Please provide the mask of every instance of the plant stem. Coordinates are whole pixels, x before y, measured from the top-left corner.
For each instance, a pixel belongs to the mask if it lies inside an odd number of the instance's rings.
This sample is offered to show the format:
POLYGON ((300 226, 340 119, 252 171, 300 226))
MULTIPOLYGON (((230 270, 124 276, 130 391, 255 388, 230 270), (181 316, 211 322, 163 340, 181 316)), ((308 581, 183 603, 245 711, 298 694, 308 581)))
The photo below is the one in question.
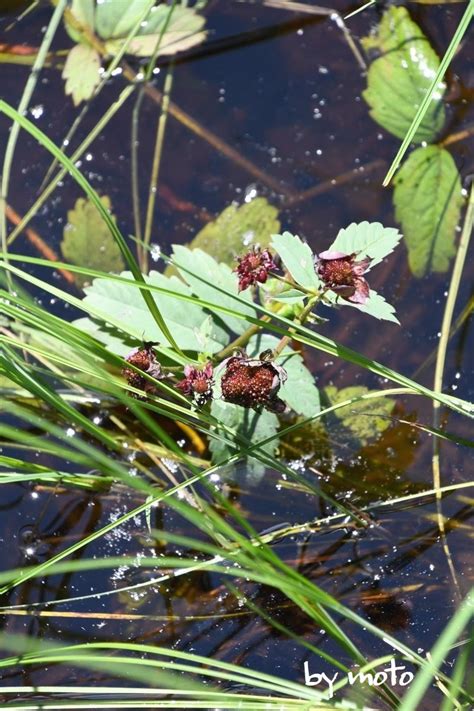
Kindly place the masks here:
MULTIPOLYGON (((242 334, 218 353, 216 354, 215 359, 221 361, 232 354, 234 350, 245 347, 252 336, 260 332, 263 326, 255 324, 250 327, 242 334)), ((263 316, 261 321, 270 322, 270 317, 268 316, 263 316)))
MULTIPOLYGON (((463 227, 454 265, 443 317, 440 340, 437 353, 433 390, 441 393, 443 388, 443 376, 452 320, 465 260, 474 222, 474 184, 471 190, 463 227)), ((444 518, 442 513, 441 498, 440 447, 438 438, 435 438, 433 444, 432 468, 433 472, 433 487, 436 491, 436 502, 438 526, 451 575, 458 593, 461 598, 459 586, 450 552, 446 540, 446 534, 444 518)), ((438 429, 440 417, 440 405, 439 401, 433 401, 433 426, 438 429)))
MULTIPOLYGON (((18 108, 18 113, 25 115, 38 80, 40 72, 46 60, 53 38, 60 23, 67 4, 66 0, 59 0, 46 31, 35 61, 25 86, 18 108)), ((15 121, 11 128, 5 152, 0 187, 0 232, 2 251, 6 254, 8 250, 7 243, 7 226, 6 205, 8 194, 10 175, 16 144, 20 130, 19 124, 15 121)), ((11 275, 7 275, 7 283, 11 288, 11 275)))
MULTIPOLYGON (((307 305, 301 313, 294 321, 301 325, 304 323, 311 312, 320 301, 325 291, 321 291, 320 293, 309 300, 307 305)), ((288 344, 292 341, 292 335, 284 335, 281 339, 273 351, 274 358, 277 358, 288 344)), ((294 331, 290 327, 289 334, 292 334, 294 331)))
POLYGON ((141 264, 142 272, 147 273, 148 269, 148 255, 151 238, 152 227, 154 210, 155 206, 159 171, 163 149, 165 132, 167 121, 170 98, 170 94, 173 82, 173 64, 171 64, 167 73, 164 85, 164 92, 162 104, 162 110, 157 123, 157 127, 154 156, 150 184, 143 243, 141 264))

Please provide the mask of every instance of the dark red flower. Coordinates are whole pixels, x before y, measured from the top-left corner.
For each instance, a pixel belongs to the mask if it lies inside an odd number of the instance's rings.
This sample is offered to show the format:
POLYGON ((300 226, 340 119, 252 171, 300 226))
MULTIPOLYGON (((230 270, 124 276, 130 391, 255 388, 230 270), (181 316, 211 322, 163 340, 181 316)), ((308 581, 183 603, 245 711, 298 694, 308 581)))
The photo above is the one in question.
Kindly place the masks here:
POLYGON ((369 286, 363 275, 372 261, 368 258, 357 261, 357 253, 349 254, 336 251, 324 251, 318 255, 315 265, 317 273, 327 288, 328 288, 346 300, 358 304, 365 304, 369 296, 369 286))
POLYGON ((213 390, 213 368, 211 363, 207 363, 203 370, 190 365, 185 366, 184 370, 185 378, 176 385, 184 394, 192 396, 197 405, 202 406, 212 398, 213 390))
MULTIPOLYGON (((155 378, 161 378, 161 364, 157 361, 152 345, 154 344, 146 343, 141 347, 134 348, 125 358, 125 360, 139 370, 150 375, 155 378)), ((152 383, 140 373, 133 369, 125 366, 122 370, 122 374, 126 379, 129 385, 135 388, 148 392, 152 391, 154 387, 152 383)))
POLYGON ((277 395, 281 386, 287 380, 287 374, 284 368, 265 358, 267 351, 257 359, 249 359, 243 354, 233 356, 224 361, 225 369, 221 382, 222 397, 225 401, 248 408, 255 408, 262 406, 273 412, 284 412, 286 405, 277 395))
POLYGON ((270 270, 277 268, 272 256, 268 249, 262 249, 258 246, 255 246, 243 256, 238 258, 238 265, 234 271, 237 272, 239 279, 239 292, 254 284, 266 282, 270 270))

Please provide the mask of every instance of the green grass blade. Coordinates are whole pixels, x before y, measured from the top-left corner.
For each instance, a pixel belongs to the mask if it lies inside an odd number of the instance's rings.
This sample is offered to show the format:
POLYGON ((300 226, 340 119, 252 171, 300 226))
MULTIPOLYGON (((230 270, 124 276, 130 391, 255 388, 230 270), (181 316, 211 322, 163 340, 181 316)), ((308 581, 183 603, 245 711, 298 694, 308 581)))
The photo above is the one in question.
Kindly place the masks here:
POLYGON ((414 118, 383 182, 383 186, 388 186, 398 168, 422 121, 427 109, 440 82, 443 78, 468 28, 474 13, 474 0, 469 0, 469 3, 453 37, 444 55, 437 72, 421 104, 418 109, 414 118))
POLYGON ((97 194, 90 184, 69 158, 41 131, 31 122, 2 100, 0 100, 0 111, 16 122, 31 135, 45 148, 65 167, 95 205, 115 240, 139 287, 147 307, 161 330, 171 345, 178 353, 182 354, 149 291, 141 288, 146 283, 141 272, 126 241, 97 194))

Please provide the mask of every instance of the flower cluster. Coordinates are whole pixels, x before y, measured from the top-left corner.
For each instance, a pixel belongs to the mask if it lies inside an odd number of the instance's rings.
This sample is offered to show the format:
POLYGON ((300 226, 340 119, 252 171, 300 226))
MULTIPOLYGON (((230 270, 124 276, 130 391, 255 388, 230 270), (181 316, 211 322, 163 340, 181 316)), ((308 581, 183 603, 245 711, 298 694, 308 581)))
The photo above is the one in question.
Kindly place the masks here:
POLYGON ((363 277, 370 264, 371 260, 367 258, 357 261, 357 253, 347 254, 342 252, 334 251, 325 251, 320 253, 315 261, 315 268, 318 275, 328 289, 330 289, 347 301, 358 304, 365 304, 369 297, 369 286, 367 282, 363 277))
POLYGON ((185 366, 184 371, 185 378, 178 383, 177 387, 186 395, 192 396, 196 405, 201 406, 212 399, 213 391, 213 368, 211 363, 207 363, 203 370, 190 365, 185 366))
POLYGON ((262 249, 258 246, 254 246, 251 250, 241 257, 238 258, 238 266, 233 270, 237 273, 239 280, 239 292, 245 290, 250 286, 259 283, 265 283, 268 277, 270 270, 277 268, 272 256, 268 249, 262 249))
MULTIPOLYGON (((157 379, 162 377, 160 364, 157 360, 152 346, 157 344, 146 342, 142 347, 136 348, 129 352, 125 359, 130 364, 139 370, 157 379)), ((133 369, 125 366, 122 370, 122 374, 126 379, 130 386, 148 393, 154 390, 154 386, 145 376, 133 369)))
POLYGON ((285 403, 277 396, 280 388, 287 378, 287 374, 285 370, 270 360, 271 351, 266 351, 257 359, 250 359, 244 354, 234 355, 223 362, 225 369, 221 382, 222 397, 225 401, 248 408, 256 408, 262 406, 273 412, 282 413, 286 407, 285 403))

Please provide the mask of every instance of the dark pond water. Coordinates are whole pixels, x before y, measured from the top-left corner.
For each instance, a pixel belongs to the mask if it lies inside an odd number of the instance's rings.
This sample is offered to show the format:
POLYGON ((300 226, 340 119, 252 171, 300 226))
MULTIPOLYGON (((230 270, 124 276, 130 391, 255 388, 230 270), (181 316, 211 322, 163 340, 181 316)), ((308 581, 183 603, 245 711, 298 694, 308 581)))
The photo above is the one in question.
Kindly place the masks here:
MULTIPOLYGON (((212 217, 229 204, 263 196, 279 208, 282 226, 305 237, 315 252, 325 248, 340 228, 354 221, 370 220, 394 226, 391 190, 380 185, 400 142, 372 122, 361 96, 365 80, 337 25, 331 19, 272 9, 257 3, 210 0, 207 10, 209 37, 205 45, 189 52, 176 64, 172 97, 175 104, 253 165, 246 170, 174 118, 168 120, 152 240, 165 250, 173 243, 186 243, 212 217)), ((281 557, 337 598, 420 653, 429 650, 456 608, 456 594, 438 533, 433 498, 374 509, 375 525, 357 533, 340 527, 288 537, 274 546, 281 557)), ((304 682, 303 663, 306 659, 315 670, 325 670, 326 664, 241 607, 215 574, 200 573, 163 585, 36 608, 41 614, 4 615, 3 629, 62 642, 115 639, 151 642, 230 661, 304 682)), ((410 273, 404 246, 374 272, 372 285, 396 306, 402 328, 341 309, 321 332, 432 387, 434 365, 423 366, 437 345, 450 274, 430 275, 418 281, 410 273)), ((330 457, 312 460, 321 477, 294 460, 309 481, 316 476, 327 492, 359 506, 432 488, 432 439, 405 421, 431 423, 432 409, 428 399, 399 397, 392 424, 378 440, 361 447, 330 431, 330 457)), ((142 500, 124 489, 96 496, 71 490, 57 491, 20 485, 2 487, 0 535, 4 569, 42 560, 127 511, 142 500)), ((80 167, 100 193, 109 195, 123 233, 133 232, 130 180, 130 131, 133 97, 91 147, 80 167)), ((285 488, 280 473, 269 471, 256 489, 239 482, 233 487, 236 500, 257 531, 281 523, 300 524, 325 514, 324 505, 308 494, 285 488)), ((114 590, 147 580, 149 573, 118 567, 107 580, 104 573, 56 576, 27 582, 9 595, 8 604, 45 602, 114 590)), ((27 115, 59 144, 78 112, 64 95, 61 73, 55 65, 43 71, 27 115)), ((473 582, 472 499, 466 489, 447 495, 443 502, 449 544, 462 590, 465 594, 473 582)), ((47 154, 24 134, 16 149, 9 201, 19 214, 26 213, 49 164, 47 154)), ((454 133, 473 122, 474 110, 467 101, 474 82, 472 44, 466 42, 449 71, 448 133, 454 133)), ((474 397, 472 316, 450 340, 444 382, 446 391, 472 401, 474 397)), ((246 595, 326 653, 337 653, 333 642, 269 588, 245 586, 246 595)), ((31 223, 41 236, 57 251, 68 214, 81 192, 71 180, 66 180, 31 223)), ((143 516, 78 553, 82 556, 151 554, 143 516)), ((385 385, 379 378, 315 351, 306 355, 320 386, 385 385)), ((55 667, 44 669, 33 667, 4 674, 2 685, 109 683, 108 675, 55 667)), ((410 10, 440 54, 447 46, 464 8, 410 4, 410 10)), ((26 19, 10 27, 16 12, 0 15, 0 42, 37 46, 52 11, 44 2, 26 19)), ((140 188, 145 201, 159 105, 145 97, 140 120, 140 188)), ((441 472, 444 485, 472 481, 472 450, 442 442, 441 472)), ((5 62, 1 69, 0 95, 14 106, 18 105, 29 69, 5 62)), ((89 110, 74 140, 80 142, 125 84, 118 74, 89 110)), ((387 655, 388 647, 356 627, 342 624, 365 655, 387 655)), ((472 143, 460 140, 449 147, 464 178, 473 171, 472 143)), ((379 17, 373 8, 349 21, 355 38, 366 34, 379 17)), ((156 527, 189 533, 189 525, 169 512, 156 512, 156 527)), ((472 296, 474 265, 469 258, 458 300, 457 315, 472 296)), ((470 421, 444 412, 443 426, 463 437, 471 436, 470 421)), ((26 254, 37 254, 23 234, 14 246, 26 254)), ((70 47, 69 37, 61 30, 53 44, 55 50, 70 47)), ((341 0, 330 6, 345 15, 358 4, 341 0)), ((439 699, 434 692, 426 698, 423 709, 439 708, 439 699)), ((6 144, 8 122, 0 118, 0 147, 6 144)), ((62 316, 69 312, 57 302, 49 307, 62 316)), ((162 71, 154 80, 162 88, 162 71)), ((38 270, 47 279, 51 272, 38 270)))

